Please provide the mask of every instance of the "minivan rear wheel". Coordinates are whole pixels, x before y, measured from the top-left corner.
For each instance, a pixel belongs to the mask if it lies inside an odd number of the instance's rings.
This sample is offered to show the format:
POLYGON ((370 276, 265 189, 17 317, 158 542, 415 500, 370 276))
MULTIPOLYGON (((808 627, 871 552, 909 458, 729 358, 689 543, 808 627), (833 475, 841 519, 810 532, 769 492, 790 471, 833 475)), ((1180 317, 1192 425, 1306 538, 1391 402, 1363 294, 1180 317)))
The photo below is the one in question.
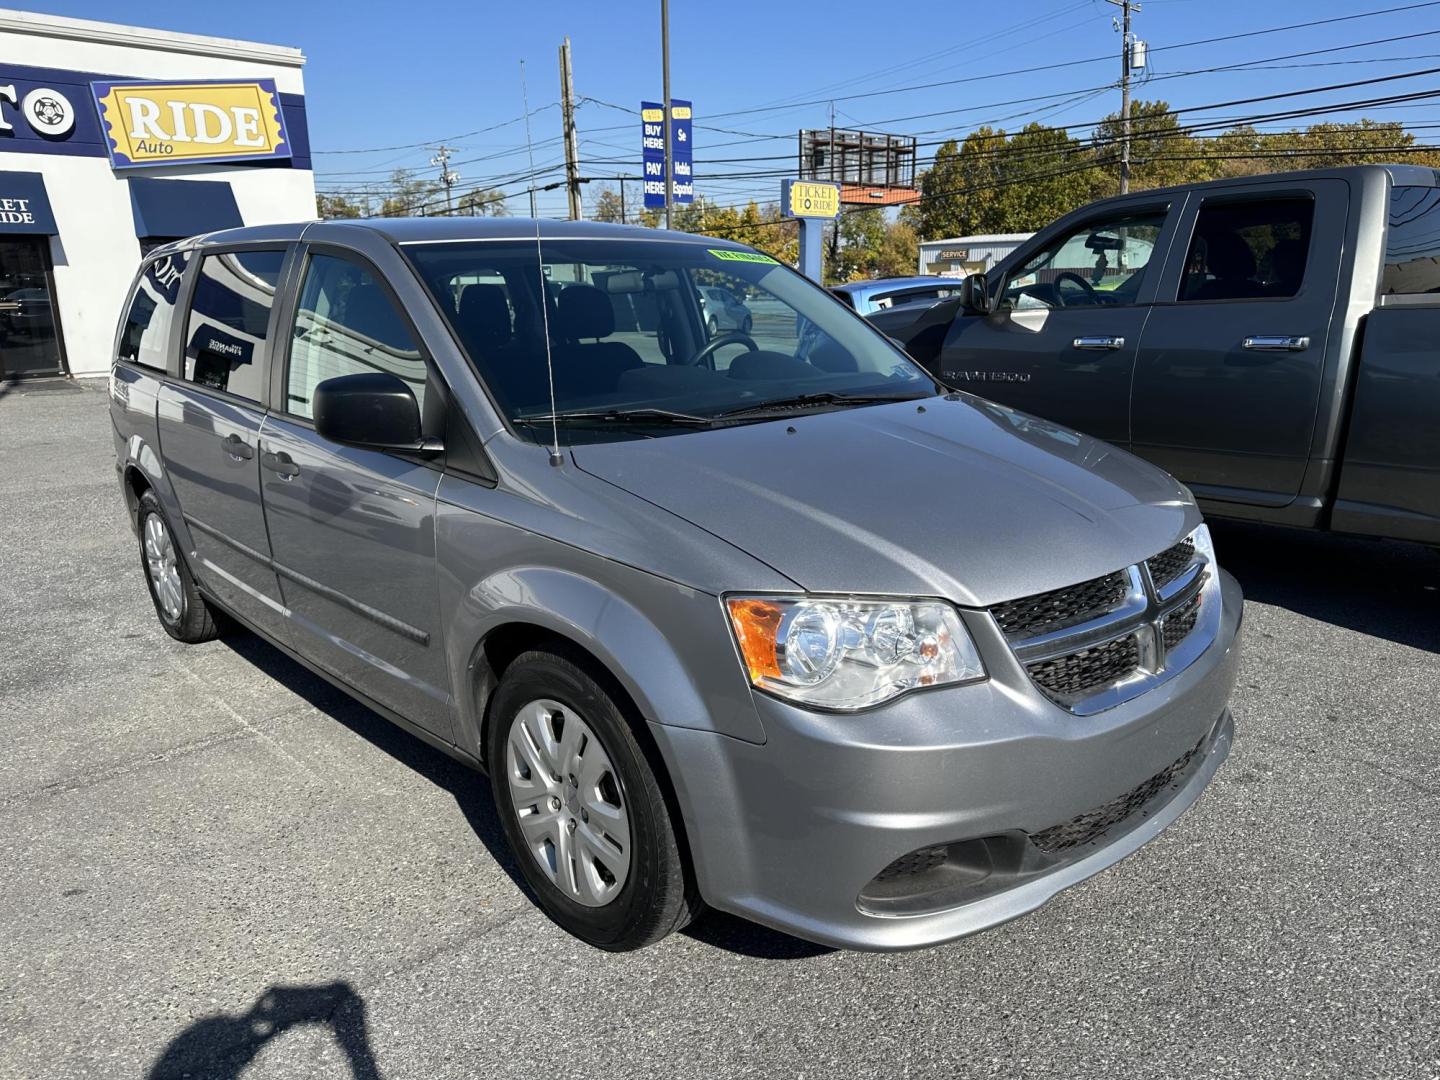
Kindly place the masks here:
POLYGON ((487 753, 493 793, 501 821, 523 877, 549 916, 566 931, 597 947, 617 952, 652 944, 689 921, 692 909, 678 838, 656 775, 617 701, 577 660, 557 652, 531 651, 509 664, 491 702, 487 753))
POLYGON ((219 637, 220 619, 200 594, 157 498, 152 491, 145 491, 138 500, 137 517, 141 562, 153 604, 161 625, 171 637, 188 644, 201 643, 219 637))

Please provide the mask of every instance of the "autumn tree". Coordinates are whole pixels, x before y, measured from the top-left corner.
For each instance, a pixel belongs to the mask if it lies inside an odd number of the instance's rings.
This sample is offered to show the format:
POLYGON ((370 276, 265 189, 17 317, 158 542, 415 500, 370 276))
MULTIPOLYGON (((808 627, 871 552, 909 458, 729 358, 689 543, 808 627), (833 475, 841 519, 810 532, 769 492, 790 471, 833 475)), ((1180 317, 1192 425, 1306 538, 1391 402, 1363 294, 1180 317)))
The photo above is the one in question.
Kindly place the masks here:
POLYGON ((610 223, 624 223, 623 201, 614 188, 609 185, 599 185, 594 194, 594 201, 590 213, 591 220, 610 223))

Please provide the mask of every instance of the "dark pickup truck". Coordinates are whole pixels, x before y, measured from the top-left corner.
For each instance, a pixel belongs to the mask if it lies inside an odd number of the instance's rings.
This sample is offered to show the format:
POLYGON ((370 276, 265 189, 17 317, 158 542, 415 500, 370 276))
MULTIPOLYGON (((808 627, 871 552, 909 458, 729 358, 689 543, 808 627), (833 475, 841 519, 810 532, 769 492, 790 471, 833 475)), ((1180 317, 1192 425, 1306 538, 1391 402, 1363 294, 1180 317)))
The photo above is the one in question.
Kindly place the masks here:
POLYGON ((1440 543, 1440 173, 1413 166, 1365 166, 1264 176, 1142 192, 1092 204, 1059 220, 986 274, 965 279, 960 295, 923 311, 880 311, 870 319, 945 383, 1102 438, 1158 463, 1191 487, 1208 515, 1440 543))

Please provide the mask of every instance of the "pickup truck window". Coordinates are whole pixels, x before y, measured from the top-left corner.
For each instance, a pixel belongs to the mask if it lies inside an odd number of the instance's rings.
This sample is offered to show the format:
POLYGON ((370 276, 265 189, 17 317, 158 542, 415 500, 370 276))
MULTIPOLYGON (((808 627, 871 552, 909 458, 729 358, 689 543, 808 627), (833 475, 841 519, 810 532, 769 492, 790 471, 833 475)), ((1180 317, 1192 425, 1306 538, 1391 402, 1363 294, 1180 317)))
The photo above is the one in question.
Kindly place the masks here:
POLYGON ((1238 201, 1208 202, 1200 209, 1187 258, 1178 299, 1183 302, 1207 302, 1248 299, 1293 297, 1300 289, 1308 256, 1314 203, 1310 197, 1238 201))
POLYGON ((175 253, 147 263, 135 289, 121 333, 117 355, 117 359, 164 371, 168 369, 166 350, 178 295, 180 279, 186 266, 186 255, 175 253))
POLYGON ((266 338, 269 319, 285 254, 283 248, 249 251, 229 251, 206 255, 201 263, 187 323, 183 377, 190 381, 258 403, 264 394, 259 359, 266 338))
POLYGON ((1127 304, 1134 304, 1166 218, 1166 210, 1153 210, 1088 222, 1048 246, 1011 275, 1002 298, 1017 310, 1127 304))
MULTIPOLYGON (((423 411, 427 368, 409 325, 373 272, 356 263, 336 256, 316 254, 309 260, 296 314, 286 381, 286 411, 308 419, 312 417, 311 399, 315 385, 327 379, 357 373, 381 371, 396 375, 408 385, 423 411)), ((496 309, 507 322, 510 317, 502 295, 496 309)), ((477 286, 471 283, 461 292, 462 304, 467 292, 477 286)), ((471 295, 483 298, 486 289, 471 295)))
POLYGON ((1440 188, 1399 185, 1391 191, 1386 249, 1381 286, 1382 297, 1397 297, 1397 302, 1420 303, 1440 303, 1440 265, 1440 188))

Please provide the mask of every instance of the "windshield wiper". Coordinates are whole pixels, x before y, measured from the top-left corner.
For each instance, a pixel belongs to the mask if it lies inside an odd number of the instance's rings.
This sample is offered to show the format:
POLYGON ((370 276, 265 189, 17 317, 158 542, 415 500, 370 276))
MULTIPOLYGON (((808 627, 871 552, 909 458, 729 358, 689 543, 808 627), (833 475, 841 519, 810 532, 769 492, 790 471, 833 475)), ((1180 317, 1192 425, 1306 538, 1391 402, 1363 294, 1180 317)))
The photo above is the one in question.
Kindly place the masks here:
POLYGON ((742 416, 770 413, 783 413, 793 409, 814 405, 827 405, 831 404, 856 405, 915 400, 929 395, 921 394, 896 395, 892 394, 848 394, 825 391, 798 394, 788 397, 774 399, 745 406, 719 413, 718 418, 732 418, 742 416))
POLYGON ((516 417, 514 422, 535 425, 565 424, 644 423, 689 426, 710 426, 714 421, 707 417, 660 408, 630 408, 560 411, 552 413, 516 417))

